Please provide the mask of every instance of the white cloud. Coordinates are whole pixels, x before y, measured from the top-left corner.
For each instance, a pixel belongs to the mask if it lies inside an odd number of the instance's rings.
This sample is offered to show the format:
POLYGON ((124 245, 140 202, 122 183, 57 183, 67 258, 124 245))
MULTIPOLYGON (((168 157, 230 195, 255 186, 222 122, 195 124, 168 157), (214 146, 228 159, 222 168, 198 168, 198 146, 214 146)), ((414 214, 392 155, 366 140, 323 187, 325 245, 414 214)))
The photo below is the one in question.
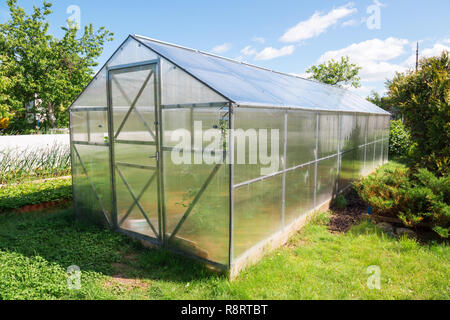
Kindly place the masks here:
POLYGON ((252 48, 252 46, 247 46, 241 50, 241 53, 246 56, 252 56, 257 54, 258 53, 256 49, 252 48))
POLYGON ((360 76, 362 80, 373 82, 380 81, 384 81, 387 79, 392 79, 396 72, 405 72, 406 68, 403 66, 382 61, 383 62, 372 61, 368 61, 363 64, 360 72, 360 76))
POLYGON ((257 42, 263 44, 265 43, 265 38, 261 37, 253 37, 252 40, 253 42, 257 42))
POLYGON ((342 27, 349 27, 358 25, 358 21, 355 19, 350 19, 352 20, 348 20, 342 23, 342 27))
POLYGON ((322 15, 321 13, 316 11, 308 20, 302 21, 293 27, 286 31, 284 35, 280 39, 280 41, 285 42, 297 42, 303 40, 309 39, 317 36, 325 32, 330 27, 338 23, 342 19, 357 12, 357 9, 353 7, 355 5, 351 2, 341 7, 335 8, 326 14, 322 15))
POLYGON ((322 63, 332 59, 340 59, 341 57, 348 56, 351 62, 356 63, 362 67, 360 74, 363 81, 383 81, 388 78, 392 78, 396 72, 402 72, 406 70, 405 66, 387 62, 393 59, 399 57, 405 53, 405 46, 410 42, 405 39, 399 39, 390 37, 384 40, 378 39, 367 40, 359 43, 355 43, 345 48, 339 50, 329 51, 325 53, 318 59, 318 63, 322 63))
POLYGON ((357 88, 352 87, 348 87, 347 89, 356 93, 363 97, 366 97, 370 95, 372 91, 377 91, 377 88, 374 86, 367 85, 363 84, 365 85, 361 85, 361 87, 357 88))
POLYGON ((333 58, 338 59, 345 56, 349 56, 351 61, 359 63, 369 61, 387 61, 400 56, 405 53, 404 46, 410 42, 405 39, 400 39, 391 37, 384 40, 378 39, 367 40, 359 43, 355 43, 345 48, 333 51, 328 51, 319 58, 320 63, 327 61, 333 58))
POLYGON ((436 43, 432 48, 424 49, 421 54, 419 50, 419 55, 422 57, 430 57, 440 55, 444 50, 450 51, 450 47, 446 45, 440 43, 436 43))
MULTIPOLYGON (((419 46, 419 59, 426 57, 439 56, 444 50, 450 51, 450 47, 444 44, 445 43, 450 43, 450 41, 444 40, 441 44, 440 42, 433 44, 435 45, 431 48, 421 49, 419 46)), ((402 65, 407 68, 411 68, 415 67, 416 57, 416 52, 415 54, 416 47, 414 44, 413 52, 403 63, 402 65)))
POLYGON ((232 48, 232 44, 230 43, 223 43, 225 44, 218 45, 211 49, 215 53, 220 54, 224 53, 228 51, 232 48))
POLYGON ((294 52, 294 45, 288 45, 290 46, 285 46, 279 49, 274 48, 272 47, 268 47, 264 49, 256 55, 255 60, 268 60, 273 59, 279 57, 290 55, 294 52))

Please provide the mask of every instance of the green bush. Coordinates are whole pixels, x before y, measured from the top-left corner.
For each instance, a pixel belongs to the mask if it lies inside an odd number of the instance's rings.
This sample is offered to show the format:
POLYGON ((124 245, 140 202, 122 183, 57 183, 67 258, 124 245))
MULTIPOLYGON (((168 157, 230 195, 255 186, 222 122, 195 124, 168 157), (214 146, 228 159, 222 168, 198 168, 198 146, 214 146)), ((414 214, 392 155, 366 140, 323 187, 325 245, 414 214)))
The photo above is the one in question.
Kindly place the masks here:
POLYGON ((392 120, 390 123, 389 151, 389 156, 402 158, 408 156, 408 153, 411 147, 411 142, 410 135, 404 126, 401 120, 392 120))
POLYGON ((405 120, 405 126, 410 134, 413 145, 409 154, 417 167, 424 167, 441 176, 446 176, 450 167, 450 59, 449 51, 444 51, 440 56, 422 59, 417 72, 412 70, 405 73, 397 74, 392 81, 388 81, 388 95, 390 103, 399 109, 405 120))
POLYGON ((361 198, 373 208, 375 214, 383 216, 396 217, 400 219, 404 225, 410 227, 417 226, 430 227, 443 238, 448 238, 449 234, 450 216, 450 180, 448 176, 438 178, 432 173, 426 169, 422 169, 414 170, 402 167, 395 168, 385 167, 379 169, 373 174, 354 184, 361 198))

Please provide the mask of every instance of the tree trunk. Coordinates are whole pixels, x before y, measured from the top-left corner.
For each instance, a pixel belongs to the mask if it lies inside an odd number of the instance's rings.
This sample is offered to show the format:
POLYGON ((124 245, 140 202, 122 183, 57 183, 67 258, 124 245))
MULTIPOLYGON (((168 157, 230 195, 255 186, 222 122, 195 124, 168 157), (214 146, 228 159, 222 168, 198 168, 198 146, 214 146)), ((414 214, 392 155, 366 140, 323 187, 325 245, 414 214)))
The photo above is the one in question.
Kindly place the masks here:
POLYGON ((48 117, 47 121, 48 120, 52 129, 53 127, 54 129, 56 120, 54 113, 54 103, 49 103, 48 108, 47 117, 48 117))

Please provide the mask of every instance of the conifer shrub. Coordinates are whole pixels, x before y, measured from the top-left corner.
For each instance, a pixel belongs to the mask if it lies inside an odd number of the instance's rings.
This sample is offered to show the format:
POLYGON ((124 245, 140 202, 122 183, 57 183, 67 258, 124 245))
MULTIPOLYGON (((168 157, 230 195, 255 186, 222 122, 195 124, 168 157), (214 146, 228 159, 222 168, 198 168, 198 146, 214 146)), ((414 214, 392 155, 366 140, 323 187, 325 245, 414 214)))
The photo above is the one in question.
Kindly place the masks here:
POLYGON ((422 168, 417 170, 403 167, 388 167, 381 167, 373 174, 355 183, 355 187, 359 195, 367 204, 373 208, 373 214, 389 217, 397 217, 406 227, 429 227, 443 238, 448 238, 449 234, 450 218, 450 207, 449 203, 450 195, 450 180, 448 175, 439 177, 426 169, 422 168))

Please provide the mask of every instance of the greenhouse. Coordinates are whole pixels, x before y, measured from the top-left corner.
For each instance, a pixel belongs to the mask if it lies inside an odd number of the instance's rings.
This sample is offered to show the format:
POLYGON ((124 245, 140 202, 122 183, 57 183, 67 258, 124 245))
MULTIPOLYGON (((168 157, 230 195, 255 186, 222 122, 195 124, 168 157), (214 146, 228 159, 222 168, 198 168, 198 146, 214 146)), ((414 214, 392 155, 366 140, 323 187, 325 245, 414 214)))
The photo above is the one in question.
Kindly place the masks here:
POLYGON ((199 51, 136 35, 130 35, 101 69, 70 108, 70 123, 74 210, 78 216, 104 225, 150 244, 191 257, 234 275, 271 249, 284 243, 290 235, 301 227, 309 214, 327 206, 332 199, 360 177, 368 174, 388 160, 389 113, 347 90, 199 51))

